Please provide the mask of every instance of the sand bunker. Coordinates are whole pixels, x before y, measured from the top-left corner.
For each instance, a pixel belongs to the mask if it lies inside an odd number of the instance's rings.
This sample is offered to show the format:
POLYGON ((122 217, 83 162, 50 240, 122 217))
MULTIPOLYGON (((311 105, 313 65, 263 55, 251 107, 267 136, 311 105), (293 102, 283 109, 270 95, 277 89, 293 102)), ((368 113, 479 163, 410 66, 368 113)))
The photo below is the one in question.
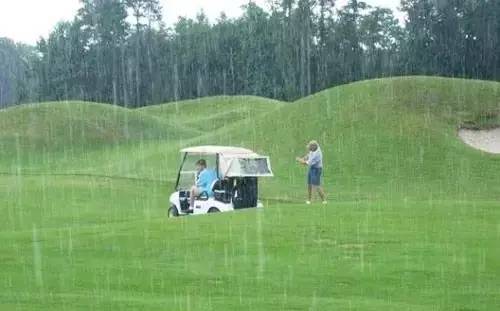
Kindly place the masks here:
POLYGON ((473 148, 481 150, 490 153, 496 154, 500 154, 500 127, 495 129, 487 130, 478 130, 460 129, 458 134, 462 141, 473 148))

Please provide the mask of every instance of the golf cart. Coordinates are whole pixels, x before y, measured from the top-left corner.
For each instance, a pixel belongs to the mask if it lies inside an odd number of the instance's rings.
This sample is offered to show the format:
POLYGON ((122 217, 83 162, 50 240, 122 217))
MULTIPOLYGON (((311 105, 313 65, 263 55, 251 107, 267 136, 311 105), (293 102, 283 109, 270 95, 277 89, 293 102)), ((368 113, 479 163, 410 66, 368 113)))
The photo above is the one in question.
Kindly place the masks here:
POLYGON ((172 217, 184 215, 197 215, 210 213, 223 212, 249 208, 263 207, 258 198, 258 177, 273 177, 269 157, 259 155, 252 151, 245 148, 216 146, 200 146, 181 150, 183 158, 178 174, 175 191, 170 197, 170 207, 167 216, 172 217), (207 162, 207 167, 215 170, 218 178, 210 185, 214 196, 210 196, 205 192, 195 199, 194 207, 190 209, 190 189, 196 183, 197 173, 194 162, 202 158, 207 162))

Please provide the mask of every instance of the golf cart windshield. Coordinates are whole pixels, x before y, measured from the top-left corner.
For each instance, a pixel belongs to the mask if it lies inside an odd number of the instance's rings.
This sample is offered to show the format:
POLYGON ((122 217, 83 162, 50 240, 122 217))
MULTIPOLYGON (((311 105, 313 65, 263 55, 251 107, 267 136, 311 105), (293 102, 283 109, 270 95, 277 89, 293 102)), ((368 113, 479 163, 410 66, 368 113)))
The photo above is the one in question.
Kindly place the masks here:
POLYGON ((269 158, 267 157, 221 157, 220 164, 223 175, 227 177, 264 177, 273 176, 272 170, 271 170, 269 158))

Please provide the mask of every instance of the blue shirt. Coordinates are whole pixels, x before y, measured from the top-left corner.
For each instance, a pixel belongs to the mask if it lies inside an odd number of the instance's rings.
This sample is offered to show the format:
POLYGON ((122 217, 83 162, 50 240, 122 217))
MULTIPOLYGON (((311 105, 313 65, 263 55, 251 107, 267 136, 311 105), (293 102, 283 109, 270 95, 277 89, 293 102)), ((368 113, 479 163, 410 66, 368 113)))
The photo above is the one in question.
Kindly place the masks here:
POLYGON ((206 191, 210 197, 211 195, 212 197, 213 193, 211 187, 214 181, 218 179, 215 170, 205 168, 205 169, 201 171, 199 175, 197 180, 196 185, 201 191, 202 192, 206 191))

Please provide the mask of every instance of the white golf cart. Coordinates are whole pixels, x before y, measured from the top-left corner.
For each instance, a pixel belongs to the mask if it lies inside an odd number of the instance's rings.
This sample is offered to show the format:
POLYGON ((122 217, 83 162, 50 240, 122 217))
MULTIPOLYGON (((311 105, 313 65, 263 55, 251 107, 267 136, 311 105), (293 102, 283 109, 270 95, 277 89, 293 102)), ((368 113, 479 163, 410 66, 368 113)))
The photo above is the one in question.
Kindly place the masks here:
POLYGON ((170 197, 170 207, 167 216, 172 217, 184 215, 197 215, 211 213, 231 211, 240 209, 262 207, 262 203, 258 199, 258 177, 273 177, 269 157, 260 155, 248 149, 235 147, 211 146, 200 146, 181 150, 183 158, 178 175, 175 191, 170 197), (195 199, 194 209, 190 209, 190 189, 196 183, 197 173, 194 165, 198 159, 204 159, 207 163, 207 167, 216 171, 218 179, 212 185, 213 196, 209 197, 207 193, 203 193, 195 199))

